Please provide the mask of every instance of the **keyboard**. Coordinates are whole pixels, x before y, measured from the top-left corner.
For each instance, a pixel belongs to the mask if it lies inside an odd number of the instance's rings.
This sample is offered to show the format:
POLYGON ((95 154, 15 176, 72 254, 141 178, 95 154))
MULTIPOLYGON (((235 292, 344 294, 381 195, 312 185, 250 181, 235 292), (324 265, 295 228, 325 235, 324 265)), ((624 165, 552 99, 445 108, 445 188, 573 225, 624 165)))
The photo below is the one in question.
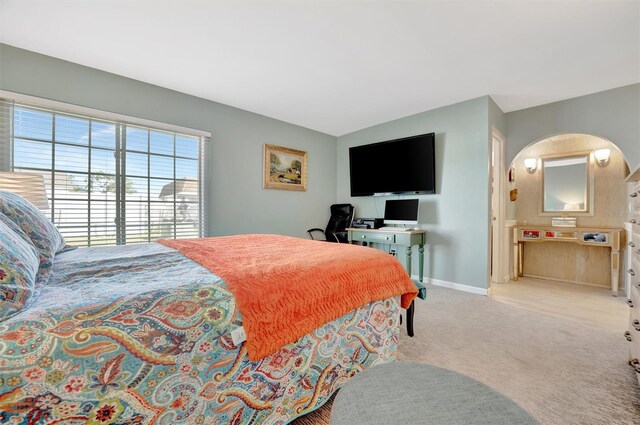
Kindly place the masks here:
POLYGON ((387 231, 409 231, 416 230, 413 228, 398 227, 394 227, 385 226, 374 230, 387 231))

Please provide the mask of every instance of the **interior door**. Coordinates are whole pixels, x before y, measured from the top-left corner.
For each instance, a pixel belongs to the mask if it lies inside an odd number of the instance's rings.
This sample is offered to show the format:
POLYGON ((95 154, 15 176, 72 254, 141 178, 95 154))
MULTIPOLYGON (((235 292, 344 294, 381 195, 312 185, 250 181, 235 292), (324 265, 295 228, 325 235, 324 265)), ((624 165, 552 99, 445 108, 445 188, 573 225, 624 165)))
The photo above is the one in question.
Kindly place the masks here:
POLYGON ((503 173, 502 140, 494 135, 492 139, 492 146, 490 172, 491 186, 491 213, 490 218, 491 222, 490 231, 490 238, 491 254, 490 267, 491 283, 503 283, 504 279, 502 268, 503 263, 502 258, 504 254, 502 249, 503 211, 502 199, 504 179, 503 173))

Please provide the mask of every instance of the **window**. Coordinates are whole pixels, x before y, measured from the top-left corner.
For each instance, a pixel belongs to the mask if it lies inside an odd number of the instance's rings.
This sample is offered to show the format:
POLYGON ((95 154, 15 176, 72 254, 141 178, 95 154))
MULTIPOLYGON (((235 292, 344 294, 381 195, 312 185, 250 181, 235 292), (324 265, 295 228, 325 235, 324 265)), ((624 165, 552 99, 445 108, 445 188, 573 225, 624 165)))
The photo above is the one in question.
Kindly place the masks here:
POLYGON ((203 235, 202 195, 202 146, 205 141, 203 137, 59 112, 15 104, 12 109, 12 133, 10 137, 13 171, 37 173, 44 175, 51 209, 47 213, 70 245, 95 246, 147 242, 162 238, 179 238, 198 237, 203 235))

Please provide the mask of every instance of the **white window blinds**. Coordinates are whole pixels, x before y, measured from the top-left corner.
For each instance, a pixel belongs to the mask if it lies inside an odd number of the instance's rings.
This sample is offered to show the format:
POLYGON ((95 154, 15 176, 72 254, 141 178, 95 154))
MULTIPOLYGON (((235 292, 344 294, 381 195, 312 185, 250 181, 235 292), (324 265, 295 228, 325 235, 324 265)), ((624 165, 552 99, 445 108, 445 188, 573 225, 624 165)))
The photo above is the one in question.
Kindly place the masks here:
POLYGON ((10 126, 9 146, 3 148, 11 157, 9 168, 17 172, 39 173, 44 176, 47 187, 50 209, 47 213, 69 244, 80 246, 114 245, 153 241, 160 238, 182 238, 203 236, 204 228, 202 185, 203 137, 183 134, 124 123, 104 120, 16 104, 9 108, 10 126))

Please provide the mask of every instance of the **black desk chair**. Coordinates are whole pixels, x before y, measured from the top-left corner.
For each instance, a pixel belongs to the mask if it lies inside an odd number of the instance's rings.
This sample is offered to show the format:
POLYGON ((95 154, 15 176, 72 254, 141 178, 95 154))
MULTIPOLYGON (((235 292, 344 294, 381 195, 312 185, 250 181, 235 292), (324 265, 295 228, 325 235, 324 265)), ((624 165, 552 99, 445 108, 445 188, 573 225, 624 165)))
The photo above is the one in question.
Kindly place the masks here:
POLYGON ((317 240, 314 237, 314 233, 321 233, 325 235, 325 240, 329 242, 348 243, 348 236, 345 229, 351 226, 354 216, 355 207, 350 204, 335 204, 330 206, 331 215, 330 219, 325 230, 318 228, 314 228, 307 230, 308 233, 312 240, 317 240))

